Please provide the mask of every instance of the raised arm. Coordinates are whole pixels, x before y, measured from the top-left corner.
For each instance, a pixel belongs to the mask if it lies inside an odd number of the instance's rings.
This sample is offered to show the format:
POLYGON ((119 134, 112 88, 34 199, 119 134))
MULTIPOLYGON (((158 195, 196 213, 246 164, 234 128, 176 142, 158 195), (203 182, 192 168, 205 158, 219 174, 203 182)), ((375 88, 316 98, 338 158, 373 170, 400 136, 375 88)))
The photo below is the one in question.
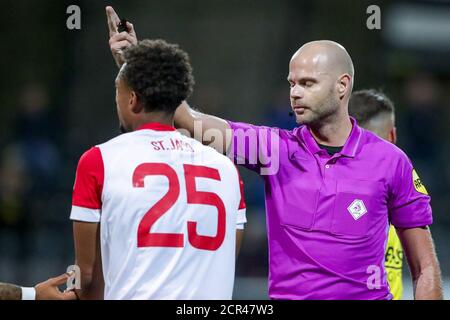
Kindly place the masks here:
POLYGON ((408 263, 413 281, 414 297, 417 300, 442 300, 443 298, 442 282, 441 277, 440 270, 433 243, 432 237, 428 227, 421 228, 401 229, 397 228, 397 232, 402 244, 408 263))
POLYGON ((225 154, 230 146, 232 137, 230 125, 227 121, 218 117, 202 113, 191 108, 186 101, 180 106, 175 113, 175 125, 181 129, 187 130, 190 135, 197 140, 202 142, 203 144, 211 146, 219 152, 225 154))
POLYGON ((124 48, 138 43, 137 36, 133 24, 127 21, 127 26, 128 32, 123 32, 119 33, 118 28, 121 21, 119 17, 115 11, 111 6, 106 7, 106 11, 109 33, 110 40, 109 41, 111 52, 116 63, 119 68, 123 65, 124 62, 122 53, 124 48))

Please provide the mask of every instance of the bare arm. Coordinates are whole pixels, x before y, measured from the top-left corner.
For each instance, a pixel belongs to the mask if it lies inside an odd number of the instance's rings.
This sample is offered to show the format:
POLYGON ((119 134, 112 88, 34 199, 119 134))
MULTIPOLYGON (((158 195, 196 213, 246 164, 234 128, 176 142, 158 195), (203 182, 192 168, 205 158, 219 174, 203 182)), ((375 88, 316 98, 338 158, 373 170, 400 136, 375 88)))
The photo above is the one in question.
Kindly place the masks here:
MULTIPOLYGON (((75 300, 76 298, 75 294, 71 291, 65 292, 61 292, 58 287, 59 286, 66 284, 68 279, 70 278, 70 274, 64 274, 57 277, 50 279, 35 286, 35 300, 75 300)), ((6 284, 0 283, 0 300, 22 300, 23 290, 21 287, 14 285, 10 284, 6 284)))
POLYGON ((409 266, 413 282, 414 296, 416 300, 442 300, 443 296, 442 283, 440 269, 434 247, 433 241, 428 227, 424 228, 397 229, 397 232, 402 244, 409 266))
POLYGON ((206 145, 208 145, 212 147, 222 154, 226 153, 231 143, 231 129, 229 124, 226 120, 194 110, 189 106, 187 102, 183 102, 177 110, 175 114, 175 123, 177 127, 188 131, 190 136, 206 145))
POLYGON ((121 21, 119 17, 111 6, 106 7, 106 11, 109 33, 110 40, 109 41, 111 52, 116 63, 119 68, 123 65, 124 62, 122 52, 123 54, 123 49, 137 43, 138 42, 137 37, 133 24, 127 21, 127 27, 129 32, 125 32, 119 33, 118 28, 121 21))
POLYGON ((8 284, 0 283, 0 300, 21 300, 22 298, 22 289, 19 287, 14 285, 8 284))
POLYGON ((80 267, 81 277, 81 290, 77 290, 78 296, 81 300, 102 300, 104 297, 104 282, 102 270, 102 266, 100 244, 100 224, 96 223, 74 222, 74 236, 76 260, 76 264, 80 267))
POLYGON ((238 230, 240 229, 236 230, 236 258, 237 258, 240 252, 241 247, 244 234, 244 230, 238 230))

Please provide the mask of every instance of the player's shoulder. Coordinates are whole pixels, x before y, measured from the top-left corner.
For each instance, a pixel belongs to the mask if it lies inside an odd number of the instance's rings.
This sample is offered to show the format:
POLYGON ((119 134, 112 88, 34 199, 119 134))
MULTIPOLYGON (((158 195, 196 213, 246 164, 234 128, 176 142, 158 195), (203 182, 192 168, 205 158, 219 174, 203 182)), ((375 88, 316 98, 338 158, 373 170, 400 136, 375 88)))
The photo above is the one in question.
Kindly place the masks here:
POLYGON ((100 152, 100 150, 98 146, 93 146, 91 147, 85 151, 83 153, 80 158, 80 160, 87 160, 96 157, 100 152))
POLYGON ((138 131, 134 131, 134 132, 125 133, 112 138, 104 142, 97 145, 97 146, 100 150, 104 148, 120 144, 128 142, 134 136, 135 136, 138 131))
POLYGON ((146 139, 154 135, 158 135, 157 139, 161 137, 161 132, 156 132, 149 134, 150 130, 137 130, 135 131, 121 134, 95 146, 101 151, 102 155, 107 156, 116 153, 120 150, 125 150, 129 151, 131 150, 135 150, 134 147, 141 145, 142 141, 147 141, 146 139))
POLYGON ((363 136, 363 145, 361 149, 365 149, 369 151, 375 157, 381 157, 389 160, 395 162, 410 162, 410 160, 406 153, 398 146, 380 137, 374 133, 368 130, 361 128, 363 136))
POLYGON ((192 138, 187 137, 183 137, 193 146, 195 153, 200 153, 207 156, 211 161, 218 161, 226 163, 229 163, 233 164, 231 160, 227 157, 216 150, 210 146, 204 145, 200 142, 192 138))
POLYGON ((214 164, 215 165, 219 165, 224 168, 229 170, 236 171, 236 168, 232 160, 226 156, 220 153, 212 147, 204 145, 200 142, 192 138, 184 136, 180 134, 183 138, 185 142, 188 142, 193 148, 195 153, 206 163, 214 164))
POLYGON ((99 147, 95 146, 89 149, 83 153, 79 159, 78 166, 78 171, 83 170, 101 169, 103 166, 103 158, 100 150, 99 147))
POLYGON ((285 129, 273 126, 260 125, 256 125, 248 123, 228 121, 229 124, 235 135, 240 129, 248 134, 248 130, 254 130, 258 135, 267 134, 265 135, 273 134, 277 135, 282 138, 289 138, 293 136, 295 132, 295 128, 294 130, 285 129))
POLYGON ((113 149, 118 146, 120 147, 130 141, 129 138, 132 133, 127 133, 115 137, 105 142, 97 144, 98 145, 93 146, 83 153, 80 158, 79 163, 83 164, 87 164, 91 166, 96 163, 103 163, 105 155, 105 151, 110 150, 108 149, 113 149))

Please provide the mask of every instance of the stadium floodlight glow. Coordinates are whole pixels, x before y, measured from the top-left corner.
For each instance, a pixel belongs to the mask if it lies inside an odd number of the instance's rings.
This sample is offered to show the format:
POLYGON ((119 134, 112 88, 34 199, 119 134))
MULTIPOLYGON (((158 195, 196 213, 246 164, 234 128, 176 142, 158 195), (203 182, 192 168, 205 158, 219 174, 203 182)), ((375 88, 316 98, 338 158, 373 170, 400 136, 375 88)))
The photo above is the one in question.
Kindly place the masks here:
POLYGON ((390 45, 409 49, 431 50, 450 51, 450 6, 434 6, 403 4, 397 4, 389 8, 386 12, 386 22, 383 26, 383 35, 390 45))

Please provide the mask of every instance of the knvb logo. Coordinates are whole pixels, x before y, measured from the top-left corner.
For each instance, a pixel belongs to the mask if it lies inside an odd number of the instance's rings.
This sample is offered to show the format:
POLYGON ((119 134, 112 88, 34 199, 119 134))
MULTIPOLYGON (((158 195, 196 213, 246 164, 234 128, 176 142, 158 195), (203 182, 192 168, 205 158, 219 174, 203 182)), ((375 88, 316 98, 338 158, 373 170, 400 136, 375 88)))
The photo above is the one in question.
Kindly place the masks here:
POLYGON ((72 265, 67 268, 67 273, 70 274, 70 278, 67 281, 67 288, 66 290, 70 291, 75 289, 80 290, 81 288, 81 271, 78 265, 72 265))
POLYGON ((81 30, 81 10, 79 6, 76 5, 72 5, 67 8, 66 13, 70 15, 67 20, 66 25, 69 30, 81 30))
POLYGON ((363 201, 358 199, 355 199, 348 208, 349 213, 350 213, 355 220, 356 220, 360 219, 363 215, 367 213, 367 210, 363 201))

